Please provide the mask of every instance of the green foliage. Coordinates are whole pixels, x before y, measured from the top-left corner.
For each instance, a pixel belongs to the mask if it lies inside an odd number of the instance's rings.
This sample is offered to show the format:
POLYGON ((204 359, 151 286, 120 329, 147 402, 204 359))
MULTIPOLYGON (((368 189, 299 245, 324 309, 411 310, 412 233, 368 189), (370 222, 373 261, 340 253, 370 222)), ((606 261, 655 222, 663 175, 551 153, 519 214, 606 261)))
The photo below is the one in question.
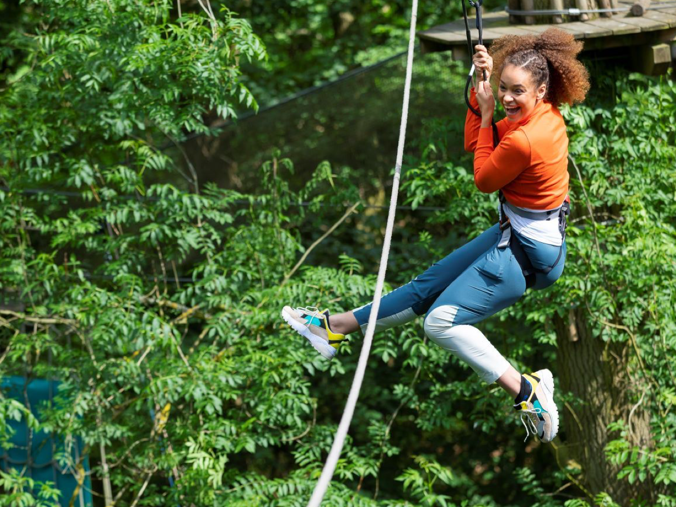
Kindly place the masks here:
POLYGON ((619 433, 619 438, 610 442, 606 451, 611 462, 624 467, 617 478, 630 482, 650 480, 660 488, 673 482, 676 456, 676 420, 671 412, 674 405, 674 322, 674 283, 676 269, 673 260, 676 249, 674 178, 676 174, 676 129, 671 119, 676 112, 676 86, 673 81, 663 78, 656 80, 637 75, 616 77, 615 85, 619 92, 616 103, 606 108, 579 107, 566 113, 573 128, 571 153, 585 176, 586 190, 596 219, 586 216, 587 228, 573 233, 571 243, 584 262, 575 263, 567 272, 568 300, 585 304, 595 319, 595 332, 605 341, 626 344, 626 350, 633 355, 631 377, 634 384, 636 404, 650 407, 653 443, 638 447, 631 443, 631 418, 608 428, 619 433))
POLYGON ((551 496, 547 495, 546 489, 542 487, 539 479, 536 473, 527 468, 521 468, 516 471, 515 476, 517 482, 521 485, 523 492, 529 495, 533 500, 532 507, 555 507, 561 504, 551 496))
MULTIPOLYGON (((0 93, 0 179, 0 281, 5 305, 0 310, 0 373, 61 379, 57 402, 30 425, 67 438, 81 437, 89 450, 96 485, 104 479, 103 452, 117 505, 305 505, 330 447, 355 366, 359 338, 342 345, 338 360, 325 362, 278 318, 282 304, 329 306, 333 312, 355 308, 371 299, 375 272, 370 250, 379 248, 382 224, 360 207, 342 226, 341 241, 319 243, 301 267, 297 260, 362 196, 361 173, 324 161, 311 176, 295 177, 293 163, 277 152, 260 167, 255 195, 199 183, 194 172, 177 170, 189 154, 162 150, 193 133, 210 133, 213 117, 230 118, 238 108, 256 107, 239 70, 243 59, 263 60, 267 52, 247 22, 233 14, 264 8, 252 2, 220 10, 218 16, 188 9, 180 18, 169 3, 45 1, 33 2, 24 29, 9 32, 2 55, 7 83, 0 93)), ((608 343, 626 344, 636 402, 650 410, 654 440, 640 447, 630 443, 629 425, 615 424, 607 458, 623 468, 618 481, 652 481, 659 489, 659 505, 673 505, 676 421, 674 417, 674 240, 675 89, 670 81, 618 75, 598 83, 602 92, 585 106, 564 111, 570 126, 571 153, 580 170, 594 218, 585 212, 587 200, 576 172, 571 175, 576 214, 569 232, 570 250, 566 275, 552 290, 526 295, 523 303, 482 324, 483 331, 519 366, 556 358, 552 320, 571 307, 585 307, 595 317, 593 333, 608 343)), ((543 446, 524 446, 508 403, 444 350, 427 342, 418 323, 378 334, 355 422, 324 505, 557 506, 580 507, 590 502, 558 494, 582 495, 543 446)), ((417 210, 429 205, 444 209, 401 223, 394 243, 390 289, 495 221, 495 201, 474 189, 470 159, 459 149, 463 117, 427 121, 415 143, 420 154, 408 158, 402 200, 417 210)), ((275 53, 266 63, 280 81, 259 83, 270 94, 328 78, 399 44, 404 4, 342 2, 326 5, 302 0, 291 11, 267 6, 250 21, 275 53), (363 29, 326 38, 329 20, 351 11, 363 29)), ((54 489, 11 472, 1 475, 2 501, 47 506, 56 499, 54 489)), ((30 415, 20 403, 0 397, 0 444, 10 437, 9 420, 30 415)), ((613 506, 609 495, 598 495, 596 504, 613 506)), ((565 392, 562 401, 580 403, 565 392)))
MULTIPOLYGON (((600 493, 594 497, 594 501, 593 505, 601 507, 618 507, 618 504, 614 503, 610 496, 604 493, 600 493)), ((590 507, 590 504, 586 501, 579 499, 574 499, 565 502, 564 507, 590 507)))
MULTIPOLYGON (((259 99, 266 102, 295 92, 299 89, 323 83, 335 79, 353 68, 372 64, 405 50, 408 42, 411 2, 407 0, 375 0, 368 2, 353 0, 340 0, 327 3, 314 0, 294 0, 291 4, 284 0, 269 0, 265 2, 253 2, 245 0, 235 0, 227 3, 232 10, 249 19, 269 50, 270 57, 263 66, 245 66, 246 72, 251 78, 251 87, 259 99)), ((463 14, 460 2, 432 1, 418 3, 418 29, 422 30, 457 19, 463 14)), ((489 0, 484 3, 486 9, 502 7, 500 2, 489 0)))
POLYGON ((88 2, 55 2, 48 0, 34 4, 41 14, 41 23, 32 35, 12 31, 5 42, 14 51, 26 53, 25 64, 8 78, 9 87, 4 91, 0 116, 3 126, 3 150, 0 156, 22 173, 21 185, 63 183, 76 188, 90 187, 89 200, 101 200, 95 188, 104 181, 120 194, 137 188, 143 194, 142 177, 145 171, 164 171, 169 161, 158 149, 158 144, 179 139, 187 132, 210 132, 203 115, 211 111, 223 118, 233 116, 236 103, 255 106, 253 97, 242 83, 237 63, 239 58, 260 59, 266 54, 264 48, 247 23, 224 10, 220 20, 198 15, 186 15, 175 24, 168 19, 172 3, 135 4, 124 1, 98 3, 90 8, 88 2))
POLYGON ((23 476, 18 470, 13 469, 8 473, 0 472, 0 491, 4 491, 0 498, 0 506, 5 507, 54 507, 59 505, 58 502, 61 492, 50 483, 39 483, 31 478, 23 476))
POLYGON ((4 426, 0 426, 0 448, 7 449, 11 447, 11 439, 14 433, 11 427, 6 423, 10 421, 20 421, 24 419, 28 427, 32 429, 37 429, 39 423, 27 407, 18 401, 4 397, 0 395, 0 420, 5 422, 4 426))
POLYGON ((431 507, 437 505, 448 507, 452 504, 448 504, 449 497, 434 492, 434 484, 438 481, 447 485, 452 483, 453 477, 451 470, 440 465, 434 460, 427 459, 423 456, 416 456, 415 462, 419 469, 409 468, 397 479, 403 482, 404 490, 410 491, 411 495, 417 499, 422 505, 431 507))

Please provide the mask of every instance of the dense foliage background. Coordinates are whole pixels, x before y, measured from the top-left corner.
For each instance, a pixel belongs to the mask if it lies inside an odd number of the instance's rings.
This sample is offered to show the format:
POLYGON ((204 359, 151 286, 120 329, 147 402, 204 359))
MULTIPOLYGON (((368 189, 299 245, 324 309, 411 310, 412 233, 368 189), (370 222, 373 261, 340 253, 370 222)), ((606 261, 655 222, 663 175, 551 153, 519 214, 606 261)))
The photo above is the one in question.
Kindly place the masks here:
MULTIPOLYGON (((90 457, 95 505, 305 505, 322 467, 354 372, 360 341, 355 335, 332 363, 323 360, 278 319, 282 304, 327 306, 337 312, 369 301, 384 224, 388 167, 350 167, 341 142, 318 165, 308 156, 296 167, 286 152, 302 151, 286 137, 266 136, 241 122, 242 135, 260 140, 265 160, 230 178, 200 170, 198 151, 228 154, 229 144, 182 144, 193 135, 217 135, 216 126, 265 102, 394 53, 405 45, 406 2, 276 2, 190 3, 180 6, 163 1, 39 0, 17 6, 3 1, 0 101, 0 285, 0 374, 62 380, 57 400, 35 421, 22 403, 0 396, 0 446, 8 445, 10 420, 28 418, 33 428, 83 439, 90 457), (339 227, 317 244, 335 223, 339 227)), ((549 367, 555 372, 563 421, 561 435, 551 446, 528 441, 502 392, 481 383, 464 365, 425 339, 420 322, 378 335, 351 433, 325 505, 560 506, 613 505, 676 506, 675 328, 676 86, 669 78, 648 78, 605 67, 593 67, 594 89, 585 106, 565 110, 571 141, 571 196, 574 206, 565 276, 550 290, 527 294, 521 303, 482 324, 484 332, 521 370, 549 367)), ((495 198, 474 190, 470 157, 461 152, 463 69, 437 56, 416 63, 418 110, 429 110, 410 132, 400 212, 388 281, 395 287, 495 221, 495 198)), ((374 113, 382 123, 366 123, 363 134, 386 161, 393 148, 404 71, 375 74, 354 114, 374 113)), ((57 494, 49 483, 36 488, 20 469, 0 471, 0 505, 52 505, 57 494)), ((344 118, 320 112, 302 115, 287 128, 322 127, 333 133, 344 118)), ((427 2, 419 17, 427 27, 455 14, 445 2, 427 2)), ((310 153, 320 134, 299 146, 310 153)))

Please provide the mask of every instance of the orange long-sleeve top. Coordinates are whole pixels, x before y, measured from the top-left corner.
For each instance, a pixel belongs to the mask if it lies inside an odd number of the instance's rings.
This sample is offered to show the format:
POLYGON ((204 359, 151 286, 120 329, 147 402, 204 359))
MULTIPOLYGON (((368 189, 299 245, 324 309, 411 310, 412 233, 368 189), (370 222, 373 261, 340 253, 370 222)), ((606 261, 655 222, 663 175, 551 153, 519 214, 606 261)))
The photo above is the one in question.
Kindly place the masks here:
MULTIPOLYGON (((561 205, 568 194, 569 177, 567 168, 568 140, 565 123, 558 109, 550 103, 541 100, 529 116, 517 122, 512 122, 505 118, 497 123, 499 142, 497 147, 493 148, 493 131, 491 127, 481 129, 481 119, 468 110, 465 125, 465 151, 474 152, 474 177, 477 188, 482 192, 491 193, 501 189, 507 201, 516 206, 528 209, 539 210, 553 209, 561 205)), ((470 96, 470 102, 475 109, 479 109, 474 88, 470 96)))

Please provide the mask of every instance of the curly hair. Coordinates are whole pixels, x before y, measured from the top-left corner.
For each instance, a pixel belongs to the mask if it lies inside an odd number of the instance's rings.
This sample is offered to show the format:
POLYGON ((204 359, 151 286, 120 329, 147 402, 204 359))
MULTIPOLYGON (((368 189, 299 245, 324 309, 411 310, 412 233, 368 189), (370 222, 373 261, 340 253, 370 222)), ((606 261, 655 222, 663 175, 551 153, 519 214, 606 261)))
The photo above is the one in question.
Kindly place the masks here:
POLYGON ((498 80, 505 66, 509 64, 521 67, 530 72, 537 87, 544 83, 547 87, 546 99, 557 107, 561 104, 565 103, 570 105, 583 102, 590 86, 588 72, 582 63, 576 59, 578 54, 582 49, 583 43, 575 40, 573 35, 552 27, 538 36, 518 36, 510 35, 502 37, 494 41, 491 48, 493 54, 494 66, 497 70, 495 76, 498 80))

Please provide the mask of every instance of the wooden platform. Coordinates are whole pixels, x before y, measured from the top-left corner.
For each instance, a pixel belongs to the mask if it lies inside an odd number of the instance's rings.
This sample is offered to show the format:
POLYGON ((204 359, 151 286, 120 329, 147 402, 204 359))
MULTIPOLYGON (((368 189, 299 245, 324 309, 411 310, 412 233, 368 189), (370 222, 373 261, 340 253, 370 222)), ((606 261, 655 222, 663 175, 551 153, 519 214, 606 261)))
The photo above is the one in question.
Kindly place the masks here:
MULTIPOLYGON (((610 18, 600 18, 584 22, 575 21, 558 24, 519 25, 510 25, 508 21, 509 15, 505 12, 484 13, 484 41, 488 46, 494 40, 506 34, 519 35, 536 35, 549 28, 558 28, 574 35, 576 39, 584 39, 584 52, 624 47, 648 47, 663 43, 670 43, 676 41, 676 6, 647 11, 643 17, 632 17, 628 11, 619 13, 610 18)), ((468 59, 465 26, 462 19, 417 33, 423 53, 451 50, 453 59, 468 59)), ((471 17, 470 24, 474 44, 478 39, 477 29, 473 28, 476 21, 471 17)), ((634 3, 620 0, 620 6, 629 7, 634 3)), ((668 2, 652 2, 651 8, 663 3, 674 4, 674 0, 668 2)))

